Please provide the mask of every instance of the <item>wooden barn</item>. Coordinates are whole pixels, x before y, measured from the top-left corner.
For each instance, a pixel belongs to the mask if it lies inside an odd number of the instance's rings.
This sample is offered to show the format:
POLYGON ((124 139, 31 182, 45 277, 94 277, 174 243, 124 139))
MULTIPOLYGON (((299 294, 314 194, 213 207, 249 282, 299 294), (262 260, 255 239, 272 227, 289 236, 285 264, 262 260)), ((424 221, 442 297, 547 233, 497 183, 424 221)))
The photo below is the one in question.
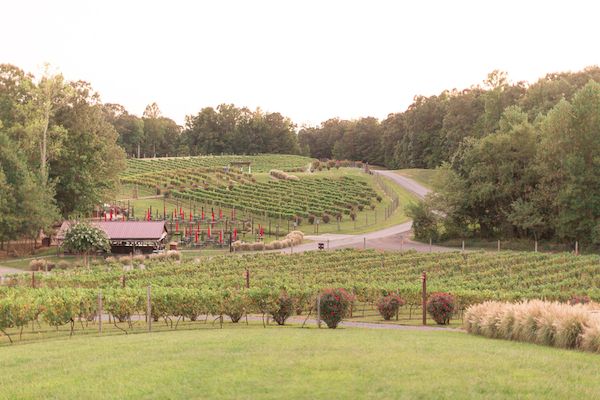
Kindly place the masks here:
MULTIPOLYGON (((163 250, 167 241, 168 230, 165 221, 109 221, 105 222, 92 222, 91 224, 105 232, 111 244, 111 252, 117 254, 144 253, 151 253, 156 250, 163 250)), ((59 245, 62 244, 66 233, 72 223, 66 220, 62 225, 56 237, 59 245)))

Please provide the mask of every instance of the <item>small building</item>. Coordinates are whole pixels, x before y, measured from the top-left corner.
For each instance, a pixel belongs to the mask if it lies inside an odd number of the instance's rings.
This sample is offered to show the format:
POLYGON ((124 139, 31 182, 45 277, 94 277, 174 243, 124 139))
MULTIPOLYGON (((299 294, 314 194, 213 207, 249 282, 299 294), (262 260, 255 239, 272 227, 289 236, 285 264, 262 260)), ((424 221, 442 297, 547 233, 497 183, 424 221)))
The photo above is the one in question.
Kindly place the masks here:
MULTIPOLYGON (((106 222, 93 222, 90 224, 102 230, 106 233, 111 245, 111 252, 118 254, 127 254, 139 252, 144 253, 151 253, 156 250, 163 250, 167 241, 168 231, 165 221, 108 221, 106 222)), ((59 245, 62 245, 65 235, 72 223, 66 220, 62 225, 56 237, 59 245)))

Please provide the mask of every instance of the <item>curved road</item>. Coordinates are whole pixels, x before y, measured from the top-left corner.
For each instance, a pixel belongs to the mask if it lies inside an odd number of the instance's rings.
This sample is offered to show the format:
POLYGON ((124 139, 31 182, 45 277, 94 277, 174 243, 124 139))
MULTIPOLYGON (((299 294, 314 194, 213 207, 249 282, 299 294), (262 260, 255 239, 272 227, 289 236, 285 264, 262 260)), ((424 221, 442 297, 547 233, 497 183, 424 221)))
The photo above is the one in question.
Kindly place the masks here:
MULTIPOLYGON (((315 242, 289 248, 283 249, 282 253, 300 252, 318 250, 318 242, 328 243, 328 249, 343 248, 361 248, 366 245, 366 247, 388 250, 403 250, 414 249, 418 251, 451 251, 451 249, 438 246, 431 246, 411 241, 407 238, 412 226, 412 221, 407 222, 377 231, 364 234, 354 235, 348 235, 326 234, 317 236, 311 235, 306 236, 306 238, 315 242)), ((384 170, 373 170, 373 173, 385 176, 404 188, 413 193, 420 198, 424 197, 432 191, 411 179, 397 174, 392 171, 384 170)))

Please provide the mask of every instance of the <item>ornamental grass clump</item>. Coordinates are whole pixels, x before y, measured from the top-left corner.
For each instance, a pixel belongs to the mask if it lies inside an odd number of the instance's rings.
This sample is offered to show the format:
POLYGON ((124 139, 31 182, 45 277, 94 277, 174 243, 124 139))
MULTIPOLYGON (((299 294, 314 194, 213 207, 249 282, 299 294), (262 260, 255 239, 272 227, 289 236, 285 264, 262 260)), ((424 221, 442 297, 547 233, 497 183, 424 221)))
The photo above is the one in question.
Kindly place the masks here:
POLYGON ((433 293, 430 297, 427 303, 427 311, 437 324, 444 325, 449 324, 449 320, 453 313, 455 308, 455 299, 451 294, 447 293, 433 293))
POLYGON ((383 297, 379 300, 377 304, 377 308, 381 316, 387 321, 396 316, 398 312, 400 307, 405 304, 405 301, 399 296, 395 294, 390 294, 383 297))
POLYGON ((34 259, 30 261, 29 265, 29 269, 32 271, 43 271, 46 267, 46 260, 42 259, 34 259))
POLYGON ((317 302, 317 307, 320 307, 320 317, 330 329, 335 329, 347 314, 354 299, 353 295, 352 295, 342 288, 338 288, 334 289, 326 289, 322 291, 317 302))
POLYGON ((467 332, 494 338, 498 338, 528 342, 557 347, 571 349, 575 348, 595 352, 600 352, 600 316, 592 312, 594 306, 590 304, 580 304, 572 305, 564 303, 531 300, 517 303, 509 303, 490 301, 471 306, 465 312, 465 327, 467 332))

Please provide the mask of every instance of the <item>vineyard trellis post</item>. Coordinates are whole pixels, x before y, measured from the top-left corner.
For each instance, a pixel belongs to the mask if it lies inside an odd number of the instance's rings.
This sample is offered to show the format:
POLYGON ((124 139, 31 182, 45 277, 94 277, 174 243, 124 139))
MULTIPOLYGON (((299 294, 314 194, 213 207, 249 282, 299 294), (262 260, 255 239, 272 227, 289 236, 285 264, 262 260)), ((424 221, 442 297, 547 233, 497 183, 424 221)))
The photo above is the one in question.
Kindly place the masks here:
POLYGON ((98 293, 98 304, 97 308, 98 328, 98 333, 101 334, 102 332, 102 326, 103 306, 103 300, 102 293, 101 289, 98 293))
POLYGON ((421 276, 422 282, 422 324, 425 325, 427 324, 426 318, 427 298, 427 275, 425 271, 423 271, 421 276))
POLYGON ((321 327, 321 308, 320 304, 321 294, 319 294, 317 298, 317 323, 319 330, 321 327))
POLYGON ((148 329, 148 333, 152 331, 152 313, 151 292, 151 287, 149 284, 147 287, 146 312, 146 316, 148 329))

